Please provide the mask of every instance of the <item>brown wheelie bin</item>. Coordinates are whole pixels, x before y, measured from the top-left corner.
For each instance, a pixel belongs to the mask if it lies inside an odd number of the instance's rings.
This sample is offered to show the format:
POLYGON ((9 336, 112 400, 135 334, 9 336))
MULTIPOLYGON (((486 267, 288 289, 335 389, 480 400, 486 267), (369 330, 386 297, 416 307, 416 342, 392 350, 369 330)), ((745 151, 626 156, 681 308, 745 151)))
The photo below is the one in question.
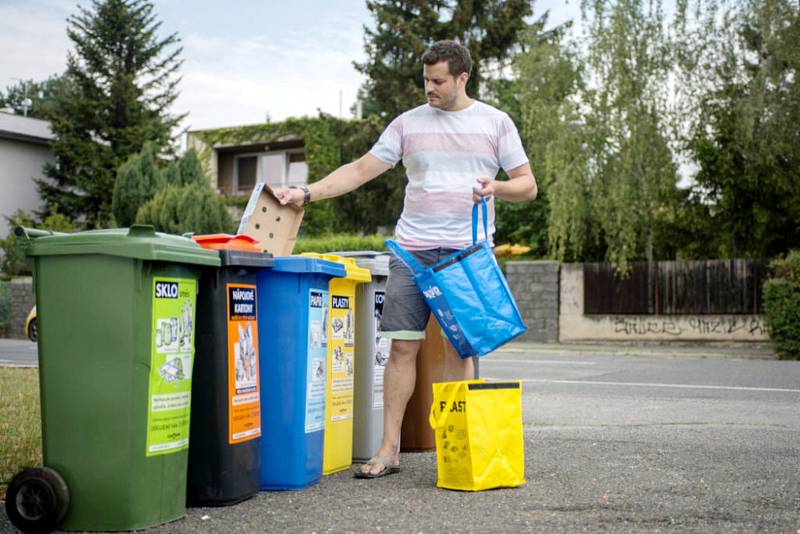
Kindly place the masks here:
MULTIPOLYGON (((444 343, 449 343, 435 317, 431 314, 426 331, 426 337, 421 347, 416 364, 416 377, 415 390, 406 407, 401 430, 401 452, 422 452, 435 450, 435 437, 429 423, 429 415, 431 404, 433 400, 432 389, 432 383, 445 381, 444 372, 444 343)), ((476 357, 473 361, 475 369, 475 378, 478 378, 478 362, 476 357)))

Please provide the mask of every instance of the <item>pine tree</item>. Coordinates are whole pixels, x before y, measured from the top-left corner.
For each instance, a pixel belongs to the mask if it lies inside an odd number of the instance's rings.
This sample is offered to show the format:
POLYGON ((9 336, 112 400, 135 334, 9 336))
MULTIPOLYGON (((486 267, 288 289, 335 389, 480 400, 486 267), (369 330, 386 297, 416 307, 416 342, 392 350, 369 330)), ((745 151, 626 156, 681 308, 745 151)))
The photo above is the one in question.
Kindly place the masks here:
POLYGON ((456 39, 469 49, 473 60, 473 69, 467 88, 468 94, 477 97, 481 95, 482 85, 492 72, 501 70, 518 44, 521 32, 526 26, 525 18, 532 13, 531 0, 430 0, 426 2, 415 0, 367 0, 367 7, 372 12, 376 22, 375 31, 365 27, 365 49, 368 61, 355 65, 357 70, 368 77, 362 92, 366 101, 364 109, 378 110, 386 122, 406 110, 425 103, 421 56, 429 45, 438 40, 456 39))
POLYGON ((140 224, 150 224, 160 231, 176 234, 191 232, 198 234, 219 233, 230 233, 235 231, 235 224, 225 205, 224 201, 208 184, 200 183, 191 183, 184 186, 169 186, 157 193, 153 198, 139 209, 136 220, 140 224))
POLYGON ((140 152, 146 142, 152 142, 162 153, 172 153, 172 131, 184 117, 172 115, 167 111, 177 97, 177 70, 181 64, 177 33, 159 39, 160 22, 155 19, 153 4, 144 0, 94 0, 90 8, 79 7, 79 14, 69 17, 67 33, 75 48, 68 55, 64 91, 59 94, 48 117, 56 137, 53 146, 56 162, 45 167, 46 179, 38 182, 39 191, 47 207, 55 205, 69 217, 90 228, 108 224, 111 218, 113 189, 117 169, 132 155, 140 152))
POLYGON ((117 225, 124 227, 130 226, 134 222, 138 209, 166 185, 162 171, 158 167, 152 144, 147 144, 139 154, 135 154, 119 168, 115 182, 112 201, 112 209, 117 225))
POLYGON ((198 157, 196 150, 192 148, 188 150, 179 158, 170 163, 164 170, 164 180, 167 185, 181 186, 196 183, 209 183, 209 180, 198 157))

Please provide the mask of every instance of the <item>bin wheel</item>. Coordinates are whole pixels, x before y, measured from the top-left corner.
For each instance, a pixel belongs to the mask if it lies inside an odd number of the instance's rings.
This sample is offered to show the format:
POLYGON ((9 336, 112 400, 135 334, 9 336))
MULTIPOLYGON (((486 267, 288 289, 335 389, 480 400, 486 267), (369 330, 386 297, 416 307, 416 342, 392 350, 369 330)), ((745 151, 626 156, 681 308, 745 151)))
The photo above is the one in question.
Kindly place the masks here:
POLYGON ((44 533, 54 531, 65 518, 69 505, 69 490, 64 480, 55 470, 45 467, 27 469, 19 473, 13 478, 8 487, 6 497, 6 511, 9 519, 17 528, 26 533, 44 533))

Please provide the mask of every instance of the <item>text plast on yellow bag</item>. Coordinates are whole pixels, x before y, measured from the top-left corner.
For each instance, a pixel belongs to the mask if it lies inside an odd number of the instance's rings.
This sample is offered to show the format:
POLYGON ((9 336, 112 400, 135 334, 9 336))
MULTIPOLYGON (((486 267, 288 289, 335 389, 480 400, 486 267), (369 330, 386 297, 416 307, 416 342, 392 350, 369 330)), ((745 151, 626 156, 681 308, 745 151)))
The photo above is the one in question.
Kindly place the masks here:
POLYGON ((522 436, 521 381, 499 382, 487 382, 483 380, 474 380, 433 384, 433 400, 429 421, 435 432, 437 453, 437 486, 444 488, 471 491, 502 487, 515 487, 524 484, 524 441, 522 436))
MULTIPOLYGON (((450 413, 457 412, 466 412, 466 401, 462 400, 463 401, 454 401, 450 410, 449 409, 450 413)), ((446 401, 440 401, 440 411, 442 412, 445 410, 447 403, 446 401)))

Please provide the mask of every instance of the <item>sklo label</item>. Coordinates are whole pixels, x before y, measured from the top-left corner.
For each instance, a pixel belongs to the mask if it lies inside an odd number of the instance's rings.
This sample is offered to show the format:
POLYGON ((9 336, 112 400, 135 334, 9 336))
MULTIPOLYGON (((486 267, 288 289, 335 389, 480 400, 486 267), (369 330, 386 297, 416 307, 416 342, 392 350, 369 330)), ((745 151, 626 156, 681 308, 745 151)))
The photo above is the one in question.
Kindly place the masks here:
POLYGON ((178 298, 178 283, 170 282, 156 282, 155 289, 155 298, 164 299, 174 299, 178 298))

